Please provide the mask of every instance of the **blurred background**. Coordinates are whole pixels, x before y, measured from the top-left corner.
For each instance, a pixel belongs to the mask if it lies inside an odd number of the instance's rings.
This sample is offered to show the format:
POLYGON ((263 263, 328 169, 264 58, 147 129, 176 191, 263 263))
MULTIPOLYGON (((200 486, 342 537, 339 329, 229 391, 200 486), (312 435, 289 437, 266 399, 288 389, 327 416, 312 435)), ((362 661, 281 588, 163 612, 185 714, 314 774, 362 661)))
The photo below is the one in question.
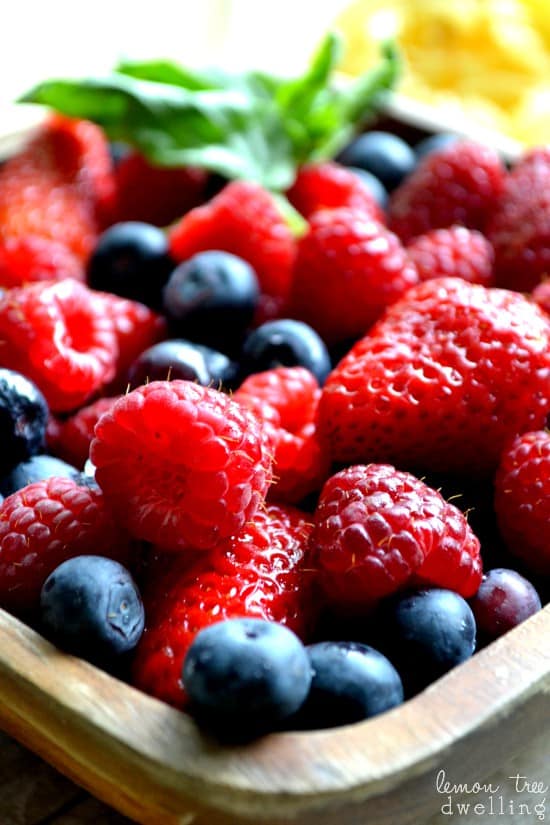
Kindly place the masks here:
POLYGON ((194 66, 217 64, 232 69, 255 67, 287 74, 300 70, 325 30, 338 27, 348 43, 342 68, 353 75, 360 72, 376 59, 380 38, 396 37, 404 55, 405 68, 398 96, 453 123, 467 120, 523 143, 550 142, 550 0, 334 0, 162 0, 147 4, 118 0, 97 0, 91 5, 58 0, 11 3, 4 15, 4 35, 0 57, 0 124, 3 128, 33 116, 10 105, 17 95, 45 77, 107 72, 120 57, 169 57, 194 66))

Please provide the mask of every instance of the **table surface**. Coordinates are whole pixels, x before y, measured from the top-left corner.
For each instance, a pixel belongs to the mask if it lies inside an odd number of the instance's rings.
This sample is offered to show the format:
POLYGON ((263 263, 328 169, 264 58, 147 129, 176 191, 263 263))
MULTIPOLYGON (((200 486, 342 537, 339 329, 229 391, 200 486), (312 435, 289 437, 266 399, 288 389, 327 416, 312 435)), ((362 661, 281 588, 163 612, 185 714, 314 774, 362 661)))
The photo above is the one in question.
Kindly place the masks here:
POLYGON ((130 821, 90 796, 41 760, 0 731, 0 825, 132 825, 130 821))

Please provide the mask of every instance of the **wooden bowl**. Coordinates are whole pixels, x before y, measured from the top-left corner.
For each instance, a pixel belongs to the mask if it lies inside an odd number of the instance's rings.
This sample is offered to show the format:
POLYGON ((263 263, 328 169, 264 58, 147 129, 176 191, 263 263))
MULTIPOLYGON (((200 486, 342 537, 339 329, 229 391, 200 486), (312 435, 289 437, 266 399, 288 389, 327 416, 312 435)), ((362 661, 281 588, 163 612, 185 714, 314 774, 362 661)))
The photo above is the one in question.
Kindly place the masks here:
MULTIPOLYGON (((471 818, 459 816, 461 824, 487 822, 472 807, 487 800, 473 783, 498 785, 506 806, 511 798, 531 806, 538 800, 529 790, 517 793, 511 777, 519 774, 533 781, 546 778, 540 772, 549 755, 550 715, 550 605, 536 615, 400 707, 361 724, 323 731, 274 734, 248 746, 224 747, 204 736, 188 716, 104 673, 85 662, 62 653, 21 622, 0 610, 0 726, 96 796, 144 825, 430 825, 451 820, 441 806, 465 801, 471 805, 471 818), (445 781, 452 785, 468 783, 468 787, 445 792, 445 781)), ((426 120, 425 113, 399 110, 399 101, 393 100, 386 114, 419 137, 445 125, 426 120)), ((0 144, 0 151, 12 151, 28 131, 15 128, 0 144)), ((519 818, 512 811, 510 819, 498 818, 499 825, 536 821, 519 818)))
POLYGON ((369 825, 419 825, 438 815, 449 796, 437 791, 444 775, 450 783, 490 783, 500 786, 514 774, 542 780, 550 733, 550 605, 400 707, 363 723, 325 731, 274 734, 248 746, 224 747, 203 736, 188 716, 100 671, 85 662, 62 653, 21 622, 0 610, 0 723, 5 730, 96 796, 144 825, 369 825))

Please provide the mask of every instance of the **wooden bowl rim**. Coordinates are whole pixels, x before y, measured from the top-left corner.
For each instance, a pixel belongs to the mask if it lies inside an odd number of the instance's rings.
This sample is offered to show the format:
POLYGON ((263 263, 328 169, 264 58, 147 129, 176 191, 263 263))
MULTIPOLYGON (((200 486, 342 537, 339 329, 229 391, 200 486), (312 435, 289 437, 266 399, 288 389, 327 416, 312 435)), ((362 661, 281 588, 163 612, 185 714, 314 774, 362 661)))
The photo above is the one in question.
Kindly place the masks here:
POLYGON ((91 770, 110 772, 114 780, 120 762, 139 784, 187 798, 207 799, 222 810, 261 810, 265 802, 277 800, 278 807, 310 806, 345 793, 362 800, 385 791, 437 764, 445 750, 481 727, 499 723, 498 719, 539 691, 550 692, 550 651, 543 641, 550 636, 550 605, 401 706, 365 722, 329 730, 273 734, 247 746, 224 747, 205 737, 187 715, 93 667, 82 660, 63 654, 24 624, 0 609, 0 717, 18 717, 67 750, 78 746, 79 736, 86 739, 85 757, 91 770))

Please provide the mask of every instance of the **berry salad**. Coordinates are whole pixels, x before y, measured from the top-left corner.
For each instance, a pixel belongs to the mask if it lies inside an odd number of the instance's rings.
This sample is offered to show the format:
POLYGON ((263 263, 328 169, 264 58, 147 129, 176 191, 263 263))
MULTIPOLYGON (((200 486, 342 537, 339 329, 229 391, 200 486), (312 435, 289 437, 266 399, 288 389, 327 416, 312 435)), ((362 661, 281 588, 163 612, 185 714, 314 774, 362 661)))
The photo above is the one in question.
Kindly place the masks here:
POLYGON ((283 730, 309 730, 359 722, 403 702, 538 611, 548 598, 550 562, 550 332, 550 149, 534 149, 510 166, 492 148, 445 135, 407 142, 398 134, 364 128, 365 119, 394 81, 398 60, 390 46, 370 74, 342 90, 330 83, 338 56, 335 41, 328 37, 303 77, 287 80, 256 74, 196 73, 165 62, 125 63, 106 79, 46 81, 24 97, 55 110, 0 171, 0 607, 31 624, 62 650, 79 656, 193 716, 209 733, 232 742, 283 730))

